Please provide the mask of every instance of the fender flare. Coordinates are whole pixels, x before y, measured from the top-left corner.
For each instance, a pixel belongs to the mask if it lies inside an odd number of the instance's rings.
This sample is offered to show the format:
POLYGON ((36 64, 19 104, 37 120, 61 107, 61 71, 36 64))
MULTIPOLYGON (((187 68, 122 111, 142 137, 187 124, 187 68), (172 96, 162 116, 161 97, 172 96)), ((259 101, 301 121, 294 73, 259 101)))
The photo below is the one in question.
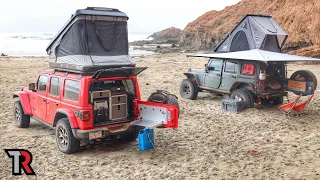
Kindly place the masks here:
POLYGON ((57 123, 58 120, 65 116, 68 118, 71 126, 71 128, 78 128, 78 126, 77 119, 73 111, 66 109, 58 109, 55 114, 54 118, 53 127, 55 127, 57 123))
POLYGON ((197 85, 198 85, 198 80, 195 74, 191 73, 182 73, 186 76, 187 76, 188 79, 194 79, 197 85))
POLYGON ((16 91, 14 92, 13 93, 13 98, 19 98, 24 112, 24 114, 28 115, 32 115, 32 111, 30 103, 29 97, 27 93, 23 91, 16 91))
POLYGON ((230 89, 230 92, 232 92, 237 89, 237 87, 241 86, 242 85, 248 85, 254 93, 256 91, 255 86, 253 83, 245 82, 235 82, 230 89))

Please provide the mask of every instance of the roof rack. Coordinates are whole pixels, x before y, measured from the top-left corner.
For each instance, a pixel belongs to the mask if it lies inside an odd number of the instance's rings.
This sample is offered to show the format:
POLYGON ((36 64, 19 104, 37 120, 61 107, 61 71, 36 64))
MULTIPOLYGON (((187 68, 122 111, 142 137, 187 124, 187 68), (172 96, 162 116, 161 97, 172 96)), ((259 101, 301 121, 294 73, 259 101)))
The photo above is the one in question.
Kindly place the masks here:
POLYGON ((108 77, 125 76, 135 76, 139 74, 146 69, 148 68, 146 67, 123 67, 119 68, 115 68, 105 69, 101 69, 95 72, 93 76, 92 75, 92 79, 104 78, 108 77))

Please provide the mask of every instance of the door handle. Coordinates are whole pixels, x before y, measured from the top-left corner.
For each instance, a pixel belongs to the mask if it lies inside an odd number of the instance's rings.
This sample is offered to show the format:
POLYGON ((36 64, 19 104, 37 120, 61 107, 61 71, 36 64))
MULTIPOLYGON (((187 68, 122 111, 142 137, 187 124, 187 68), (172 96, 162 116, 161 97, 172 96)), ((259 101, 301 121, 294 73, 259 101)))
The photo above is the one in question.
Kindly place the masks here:
POLYGON ((42 101, 45 102, 46 102, 46 99, 42 98, 42 101))
POLYGON ((234 75, 231 75, 232 78, 238 78, 234 75))

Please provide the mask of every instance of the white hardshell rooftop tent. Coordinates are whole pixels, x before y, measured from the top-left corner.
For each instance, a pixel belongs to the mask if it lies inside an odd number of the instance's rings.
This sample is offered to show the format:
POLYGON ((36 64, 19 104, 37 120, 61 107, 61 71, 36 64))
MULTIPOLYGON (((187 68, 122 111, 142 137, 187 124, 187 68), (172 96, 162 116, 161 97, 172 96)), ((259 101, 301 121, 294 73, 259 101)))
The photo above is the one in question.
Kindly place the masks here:
POLYGON ((250 60, 255 61, 269 62, 298 61, 320 61, 320 59, 301 56, 292 55, 281 53, 273 52, 257 49, 253 49, 251 50, 241 51, 225 53, 221 53, 203 54, 188 55, 188 57, 205 57, 210 58, 231 59, 250 60))

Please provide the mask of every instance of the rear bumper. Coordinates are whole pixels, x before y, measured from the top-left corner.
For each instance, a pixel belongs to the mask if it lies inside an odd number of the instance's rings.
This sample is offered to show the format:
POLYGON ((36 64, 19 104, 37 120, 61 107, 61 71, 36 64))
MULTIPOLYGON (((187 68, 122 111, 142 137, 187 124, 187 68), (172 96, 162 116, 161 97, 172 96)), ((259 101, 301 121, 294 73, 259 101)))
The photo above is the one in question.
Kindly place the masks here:
POLYGON ((282 92, 277 91, 279 92, 267 92, 259 93, 259 96, 264 99, 268 99, 274 97, 287 96, 288 92, 280 91, 282 92))
POLYGON ((75 138, 77 139, 86 141, 87 140, 92 140, 94 139, 89 139, 89 133, 102 132, 102 137, 96 138, 99 139, 103 139, 107 137, 108 136, 122 133, 126 131, 129 131, 134 130, 135 127, 131 126, 130 123, 122 123, 124 124, 112 125, 114 126, 100 127, 96 128, 87 130, 76 129, 72 129, 72 132, 75 138))

